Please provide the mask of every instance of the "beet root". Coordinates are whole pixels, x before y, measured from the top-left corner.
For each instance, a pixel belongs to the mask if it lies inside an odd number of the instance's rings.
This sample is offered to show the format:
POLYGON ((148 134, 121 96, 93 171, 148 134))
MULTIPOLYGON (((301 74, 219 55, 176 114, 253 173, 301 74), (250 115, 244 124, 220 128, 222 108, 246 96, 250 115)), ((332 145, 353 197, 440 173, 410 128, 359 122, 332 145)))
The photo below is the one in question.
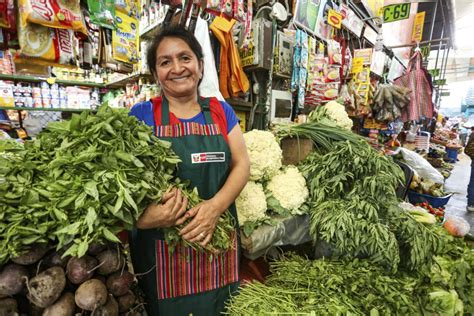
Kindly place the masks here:
POLYGON ((80 258, 72 257, 68 262, 66 270, 68 279, 74 284, 81 284, 87 280, 91 279, 94 273, 93 270, 97 265, 98 261, 94 258, 86 255, 80 258))
POLYGON ((43 316, 69 316, 73 315, 76 307, 75 305, 74 296, 71 292, 66 292, 52 305, 45 309, 43 313, 43 316))
MULTIPOLYGON (((18 305, 16 300, 12 298, 7 298, 5 299, 0 299, 0 315, 3 316, 9 316, 18 315, 18 305)), ((118 308, 117 306, 117 310, 118 312, 118 308)))
POLYGON ((127 271, 122 272, 124 273, 116 272, 108 277, 106 284, 108 291, 113 295, 117 297, 120 296, 125 295, 129 290, 134 280, 134 275, 127 271))
POLYGON ((85 310, 90 311, 94 311, 99 307, 105 304, 108 298, 108 293, 105 284, 100 281, 96 279, 92 279, 87 281, 80 285, 75 294, 75 301, 77 306, 85 310))
POLYGON ((96 309, 92 314, 94 316, 117 316, 119 313, 119 307, 117 302, 113 296, 109 295, 106 303, 102 306, 96 309))
POLYGON ((98 259, 99 263, 98 273, 104 275, 108 275, 117 271, 120 270, 125 262, 121 254, 115 250, 111 249, 100 253, 96 258, 98 259))
POLYGON ((124 295, 117 298, 117 301, 119 306, 119 310, 121 313, 129 311, 135 304, 136 303, 136 299, 134 294, 130 292, 128 292, 128 293, 124 295))
POLYGON ((45 255, 48 250, 48 248, 44 245, 39 245, 41 246, 35 245, 32 249, 25 253, 15 258, 10 259, 15 263, 23 265, 29 265, 35 263, 41 259, 45 255))
POLYGON ((41 308, 45 308, 51 305, 60 297, 63 290, 66 284, 66 280, 64 272, 61 267, 52 267, 39 274, 33 278, 28 282, 28 298, 32 303, 41 308))
POLYGON ((16 264, 8 264, 3 270, 0 274, 0 296, 12 296, 17 294, 21 292, 25 284, 26 279, 28 276, 28 272, 26 268, 20 265, 16 264))

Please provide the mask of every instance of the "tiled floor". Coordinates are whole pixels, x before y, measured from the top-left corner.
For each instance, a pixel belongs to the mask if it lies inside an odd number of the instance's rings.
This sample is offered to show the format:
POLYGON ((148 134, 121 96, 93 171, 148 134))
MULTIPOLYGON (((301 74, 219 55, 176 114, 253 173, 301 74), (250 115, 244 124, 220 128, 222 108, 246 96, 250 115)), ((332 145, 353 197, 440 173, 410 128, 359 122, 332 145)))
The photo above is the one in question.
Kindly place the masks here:
POLYGON ((446 214, 450 214, 462 217, 470 223, 470 233, 474 234, 474 212, 467 212, 466 208, 467 206, 467 187, 470 177, 471 162, 470 158, 463 154, 458 156, 459 160, 455 165, 451 175, 445 182, 445 191, 454 193, 446 207, 446 214))

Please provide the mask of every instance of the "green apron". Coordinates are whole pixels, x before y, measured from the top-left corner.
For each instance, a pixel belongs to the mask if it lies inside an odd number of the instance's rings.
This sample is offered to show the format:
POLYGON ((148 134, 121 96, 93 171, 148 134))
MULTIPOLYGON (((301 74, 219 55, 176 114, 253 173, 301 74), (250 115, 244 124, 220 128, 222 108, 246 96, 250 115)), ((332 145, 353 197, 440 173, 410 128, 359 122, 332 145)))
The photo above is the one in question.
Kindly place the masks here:
MULTIPOLYGON (((169 252, 161 229, 151 229, 145 230, 133 229, 130 242, 133 265, 137 274, 150 272, 139 278, 139 284, 146 296, 146 309, 149 316, 166 315, 180 316, 185 315, 202 316, 218 315, 223 311, 227 299, 236 292, 239 285, 240 240, 238 234, 238 223, 235 219, 236 226, 234 242, 234 248, 223 254, 215 256, 207 253, 194 251, 191 247, 178 246, 173 253, 169 252)), ((178 176, 183 179, 190 180, 192 187, 197 187, 200 197, 204 199, 211 199, 224 184, 229 174, 231 163, 231 155, 229 147, 221 133, 219 128, 213 121, 210 111, 210 102, 218 102, 217 99, 198 99, 205 117, 206 125, 190 122, 182 122, 170 125, 169 105, 166 99, 157 98, 152 100, 156 127, 156 135, 162 139, 170 141, 173 149, 182 160, 178 167, 178 176)), ((235 205, 233 204, 228 209, 237 220, 235 205)))

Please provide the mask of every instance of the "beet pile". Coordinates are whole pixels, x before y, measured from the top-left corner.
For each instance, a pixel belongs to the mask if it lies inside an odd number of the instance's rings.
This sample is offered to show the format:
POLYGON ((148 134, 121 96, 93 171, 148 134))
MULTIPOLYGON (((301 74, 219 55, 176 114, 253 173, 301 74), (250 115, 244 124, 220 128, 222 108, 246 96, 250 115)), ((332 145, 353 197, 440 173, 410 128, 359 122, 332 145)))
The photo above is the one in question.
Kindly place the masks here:
POLYGON ((144 305, 138 292, 135 276, 128 269, 128 261, 123 248, 116 244, 101 245, 91 244, 86 254, 80 258, 76 257, 66 256, 52 248, 41 246, 35 247, 30 251, 18 257, 12 259, 0 268, 0 315, 21 315, 66 316, 79 314, 84 315, 104 316, 123 315, 141 315, 144 309, 144 305))

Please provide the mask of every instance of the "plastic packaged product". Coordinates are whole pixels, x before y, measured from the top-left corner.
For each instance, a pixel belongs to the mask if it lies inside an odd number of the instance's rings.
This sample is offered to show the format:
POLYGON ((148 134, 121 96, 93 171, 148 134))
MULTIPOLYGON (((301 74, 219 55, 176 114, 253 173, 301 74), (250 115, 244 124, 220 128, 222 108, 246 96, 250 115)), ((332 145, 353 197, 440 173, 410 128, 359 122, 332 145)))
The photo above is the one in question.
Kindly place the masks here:
POLYGON ((58 64, 69 66, 76 65, 73 43, 74 38, 73 31, 61 29, 53 29, 41 25, 29 23, 30 24, 25 24, 19 23, 19 35, 20 47, 19 56, 16 56, 15 59, 32 58, 39 64, 51 66, 58 64))
POLYGON ((117 15, 120 11, 121 13, 131 17, 139 18, 139 5, 138 0, 116 0, 115 2, 114 0, 116 13, 117 15))
POLYGON ((115 4, 113 0, 87 0, 90 16, 91 22, 102 27, 112 29, 116 28, 115 19, 115 4))
POLYGON ((84 34, 88 34, 80 7, 80 0, 19 0, 19 7, 22 24, 27 24, 27 22, 33 23, 53 28, 64 29, 80 32, 84 34))
POLYGON ((9 18, 10 8, 14 8, 14 1, 12 0, 0 0, 0 28, 8 28, 12 27, 11 22, 9 18))
POLYGON ((325 78, 325 81, 328 82, 339 82, 341 81, 340 74, 341 66, 337 65, 329 65, 327 68, 327 74, 325 78))
POLYGON ((137 63, 139 58, 138 52, 139 44, 139 36, 137 30, 138 24, 138 20, 134 18, 130 17, 125 14, 121 12, 117 12, 116 15, 117 29, 113 31, 112 40, 112 49, 113 57, 115 60, 127 63, 137 63))
POLYGON ((14 84, 10 83, 4 81, 0 81, 0 106, 7 107, 12 107, 14 106, 13 85, 14 84))
POLYGON ((328 50, 329 64, 334 65, 334 64, 339 65, 343 64, 342 63, 342 53, 340 43, 334 40, 329 40, 328 43, 328 50))

